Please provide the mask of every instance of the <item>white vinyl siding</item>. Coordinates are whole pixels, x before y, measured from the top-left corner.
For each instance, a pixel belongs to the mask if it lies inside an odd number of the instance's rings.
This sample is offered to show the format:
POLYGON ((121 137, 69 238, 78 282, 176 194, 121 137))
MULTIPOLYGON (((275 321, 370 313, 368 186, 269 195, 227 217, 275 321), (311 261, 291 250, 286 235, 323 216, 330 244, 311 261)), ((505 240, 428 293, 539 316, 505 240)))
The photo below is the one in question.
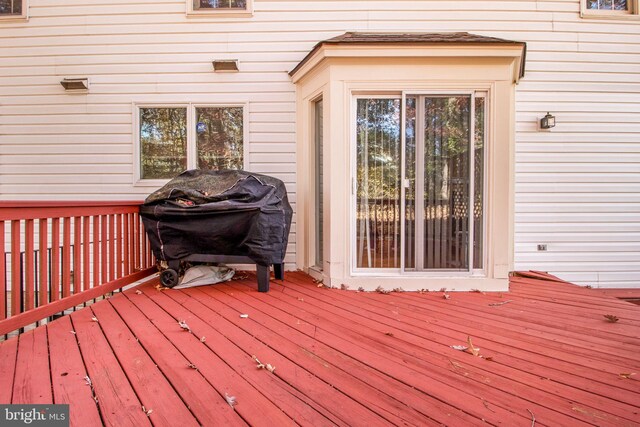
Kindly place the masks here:
MULTIPOLYGON (((287 73, 319 42, 347 31, 466 32, 527 42, 526 74, 516 89, 516 201, 515 268, 544 270, 585 285, 619 287, 640 285, 640 26, 637 21, 581 19, 580 0, 536 1, 397 1, 255 0, 253 16, 188 19, 184 0, 130 2, 115 0, 80 4, 67 0, 29 0, 29 21, 0 21, 0 198, 5 199, 126 199, 141 200, 153 189, 135 185, 135 127, 133 122, 135 105, 169 105, 180 103, 199 105, 243 103, 247 107, 246 166, 251 171, 273 175, 285 181, 295 211, 296 207, 295 89, 287 73), (66 94, 59 81, 66 77, 90 77, 91 87, 87 94, 66 94), (240 72, 229 74, 213 73, 211 60, 238 59, 240 72), (550 131, 538 131, 536 123, 548 110, 557 117, 557 126, 550 131), (537 252, 539 243, 548 244, 548 252, 537 252)), ((295 215, 286 261, 293 262, 296 246, 295 215)))

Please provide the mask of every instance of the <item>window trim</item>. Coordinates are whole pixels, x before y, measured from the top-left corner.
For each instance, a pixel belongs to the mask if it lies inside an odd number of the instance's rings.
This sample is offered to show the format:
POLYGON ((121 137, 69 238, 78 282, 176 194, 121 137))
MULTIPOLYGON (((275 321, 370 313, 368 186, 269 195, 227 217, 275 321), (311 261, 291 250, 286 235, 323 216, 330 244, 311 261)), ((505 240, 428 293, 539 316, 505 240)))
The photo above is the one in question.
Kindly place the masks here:
POLYGON ((227 17, 231 18, 236 17, 249 17, 253 16, 253 10, 254 12, 253 4, 254 0, 246 0, 246 9, 217 8, 205 9, 194 9, 193 0, 186 0, 186 13, 187 17, 204 18, 219 18, 227 17))
POLYGON ((28 21, 29 17, 28 10, 29 12, 29 0, 21 0, 22 4, 22 12, 20 15, 14 14, 0 14, 0 21, 28 21))
POLYGON ((170 179, 143 179, 141 176, 141 160, 140 123, 140 108, 186 108, 187 112, 187 169, 195 169, 197 156, 197 141, 195 129, 196 125, 196 116, 195 112, 196 108, 234 108, 241 107, 243 110, 242 118, 243 122, 243 138, 242 142, 243 170, 249 170, 249 102, 223 103, 195 103, 191 102, 177 103, 154 103, 141 102, 133 104, 132 113, 133 117, 134 149, 133 158, 134 162, 133 169, 133 181, 134 186, 156 187, 161 186, 167 183, 170 179))
POLYGON ((587 9, 587 0, 580 0, 580 17, 586 19, 622 20, 636 20, 640 19, 639 13, 640 7, 640 0, 628 0, 628 9, 624 11, 617 10, 587 9))

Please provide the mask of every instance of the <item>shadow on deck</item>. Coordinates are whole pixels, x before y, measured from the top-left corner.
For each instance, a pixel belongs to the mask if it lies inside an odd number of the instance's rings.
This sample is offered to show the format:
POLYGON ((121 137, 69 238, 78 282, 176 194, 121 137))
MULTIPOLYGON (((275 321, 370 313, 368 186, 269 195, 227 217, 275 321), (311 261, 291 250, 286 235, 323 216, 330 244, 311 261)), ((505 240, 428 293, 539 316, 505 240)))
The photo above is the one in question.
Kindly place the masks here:
POLYGON ((309 425, 497 425, 520 426, 639 425, 640 393, 640 307, 542 275, 512 278, 510 293, 451 293, 447 299, 442 293, 367 293, 320 288, 307 275, 291 272, 284 282, 272 281, 270 293, 257 293, 254 276, 218 285, 182 290, 159 290, 155 279, 0 344, 0 403, 70 403, 72 426, 108 425, 125 426, 253 425, 260 426, 309 425), (477 355, 450 347, 471 344, 477 355), (617 316, 617 323, 606 322, 605 315, 617 316))

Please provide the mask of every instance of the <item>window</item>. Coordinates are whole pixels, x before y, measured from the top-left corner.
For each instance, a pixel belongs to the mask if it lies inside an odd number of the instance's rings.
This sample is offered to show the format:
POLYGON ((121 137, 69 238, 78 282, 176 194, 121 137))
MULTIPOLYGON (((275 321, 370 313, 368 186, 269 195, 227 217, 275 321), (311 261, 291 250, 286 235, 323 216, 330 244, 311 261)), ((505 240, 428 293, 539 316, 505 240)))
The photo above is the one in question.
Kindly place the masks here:
POLYGON ((638 18, 638 0, 581 0, 581 14, 583 18, 596 18, 600 19, 605 18, 613 19, 638 18))
POLYGON ((170 179, 187 169, 197 168, 212 169, 244 169, 244 160, 245 110, 243 106, 139 106, 137 118, 139 179, 147 180, 170 179))
POLYGON ((612 10, 621 11, 627 11, 628 9, 627 0, 587 0, 587 9, 592 10, 601 10, 614 11, 612 10))
POLYGON ((26 14, 27 8, 26 0, 0 0, 0 19, 6 19, 27 18, 26 14))
POLYGON ((253 0, 187 0, 188 7, 187 14, 193 16, 225 16, 250 16, 252 13, 253 0))

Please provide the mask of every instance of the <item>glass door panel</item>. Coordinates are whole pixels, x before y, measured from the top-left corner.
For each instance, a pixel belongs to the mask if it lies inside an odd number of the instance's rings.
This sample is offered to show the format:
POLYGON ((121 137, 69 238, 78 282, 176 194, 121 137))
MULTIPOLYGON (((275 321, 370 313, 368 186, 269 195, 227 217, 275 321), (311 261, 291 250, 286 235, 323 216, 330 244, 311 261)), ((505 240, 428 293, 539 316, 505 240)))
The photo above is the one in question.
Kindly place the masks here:
POLYGON ((468 270, 469 266, 468 246, 469 224, 469 186, 470 112, 471 96, 455 96, 441 97, 423 97, 424 115, 424 175, 423 179, 424 197, 423 203, 424 211, 424 244, 423 269, 443 269, 468 270))
POLYGON ((355 187, 356 198, 355 215, 356 237, 355 242, 356 268, 400 268, 400 223, 401 193, 400 182, 402 157, 400 132, 401 98, 357 98, 356 115, 356 159, 355 187))

